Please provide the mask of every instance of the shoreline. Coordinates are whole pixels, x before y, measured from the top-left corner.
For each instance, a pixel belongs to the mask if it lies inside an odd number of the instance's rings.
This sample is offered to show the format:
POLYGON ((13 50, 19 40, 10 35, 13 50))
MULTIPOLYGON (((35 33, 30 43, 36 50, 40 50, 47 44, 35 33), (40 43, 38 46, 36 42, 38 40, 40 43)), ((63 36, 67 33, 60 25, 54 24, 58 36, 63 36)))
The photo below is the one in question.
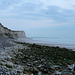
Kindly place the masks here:
POLYGON ((58 47, 62 48, 73 49, 71 50, 75 51, 75 48, 71 47, 74 45, 63 44, 59 44, 52 42, 47 43, 47 42, 42 41, 38 40, 34 40, 30 38, 19 38, 15 41, 21 42, 25 43, 23 42, 27 43, 34 44, 34 43, 38 45, 46 46, 53 47, 58 47))
POLYGON ((15 58, 13 61, 17 63, 18 65, 18 63, 23 65, 23 64, 25 65, 24 69, 24 73, 28 74, 29 72, 30 74, 31 75, 31 73, 34 75, 34 74, 38 75, 42 75, 44 74, 49 75, 47 74, 52 75, 63 75, 67 74, 65 75, 73 74, 71 75, 75 74, 74 70, 75 71, 74 67, 75 69, 75 57, 74 59, 75 55, 75 52, 72 51, 72 49, 63 48, 51 46, 46 46, 33 43, 18 42, 15 41, 15 43, 20 44, 24 45, 22 46, 26 46, 29 48, 25 49, 26 48, 22 49, 18 49, 17 53, 16 51, 16 56, 15 58), (16 60, 17 58, 17 61, 14 61, 16 60), (42 74, 39 74, 40 73, 42 74))
POLYGON ((11 74, 14 75, 45 75, 43 74, 48 75, 48 74, 51 75, 56 75, 54 74, 59 75, 57 74, 62 75, 67 74, 65 75, 73 74, 71 75, 75 74, 75 52, 71 49, 56 47, 50 45, 50 46, 42 44, 42 43, 40 44, 34 40, 34 41, 28 38, 10 39, 9 38, 7 39, 5 38, 3 39, 4 38, 0 39, 2 42, 1 41, 2 46, 4 43, 4 45, 0 50, 0 74, 2 74, 3 72, 4 75, 9 73, 11 75, 11 74), (10 44, 7 44, 8 43, 10 44))

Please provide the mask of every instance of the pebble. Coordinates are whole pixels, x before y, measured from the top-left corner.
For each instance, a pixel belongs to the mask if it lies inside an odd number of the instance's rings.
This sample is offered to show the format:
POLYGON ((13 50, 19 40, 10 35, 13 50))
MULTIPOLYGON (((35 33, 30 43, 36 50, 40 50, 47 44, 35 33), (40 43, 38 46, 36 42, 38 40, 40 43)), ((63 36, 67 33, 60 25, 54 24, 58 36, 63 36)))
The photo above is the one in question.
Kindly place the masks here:
POLYGON ((15 73, 14 72, 10 72, 7 68, 1 67, 0 68, 0 75, 15 75, 15 73))
MULTIPOLYGON (((67 72, 69 73, 63 72, 63 73, 59 70, 63 67, 57 65, 53 65, 53 63, 49 62, 51 64, 48 64, 44 58, 41 58, 42 56, 39 58, 38 56, 35 61, 34 55, 33 57, 31 54, 30 58, 28 54, 23 56, 23 58, 22 55, 23 55, 22 52, 18 52, 18 48, 23 49, 23 47, 26 51, 26 45, 25 47, 21 45, 17 45, 12 47, 8 47, 10 46, 8 43, 7 47, 5 43, 0 50, 0 60, 1 62, 0 63, 3 63, 1 64, 0 65, 0 75, 27 75, 25 74, 29 75, 28 74, 35 75, 39 74, 37 75, 45 75, 43 74, 47 75, 51 75, 49 74, 54 73, 56 75, 72 75, 72 73, 67 72), (16 56, 14 54, 19 54, 19 57, 16 57, 19 58, 20 57, 22 59, 21 62, 17 60, 19 59, 15 59, 15 60, 17 63, 16 65, 13 61, 13 63, 9 63, 11 62, 10 59, 11 61, 12 57, 16 56), (22 63, 24 63, 23 65, 19 65, 22 63), (9 60, 10 62, 8 62, 9 60), (4 46, 6 47, 3 47, 4 46), (24 59, 26 60, 23 60, 24 59), (24 65, 25 64, 25 67, 24 65)), ((72 71, 74 70, 75 71, 75 66, 71 65, 68 65, 68 67, 66 67, 72 71), (72 66, 74 67, 71 67, 72 66)), ((1 43, 0 45, 1 47, 1 43)), ((29 48, 28 50, 30 50, 29 48)), ((62 70, 64 70, 63 68, 62 70)), ((73 73, 75 74, 75 72, 73 73)))

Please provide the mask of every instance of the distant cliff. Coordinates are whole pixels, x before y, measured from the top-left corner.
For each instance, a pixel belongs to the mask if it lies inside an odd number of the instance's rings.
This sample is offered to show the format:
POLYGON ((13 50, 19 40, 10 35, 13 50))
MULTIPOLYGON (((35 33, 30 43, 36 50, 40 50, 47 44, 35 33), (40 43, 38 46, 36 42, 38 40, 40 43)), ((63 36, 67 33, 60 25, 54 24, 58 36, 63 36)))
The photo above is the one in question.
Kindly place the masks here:
POLYGON ((25 38, 26 36, 24 31, 14 31, 9 29, 5 27, 0 23, 0 37, 4 37, 11 38, 25 38))

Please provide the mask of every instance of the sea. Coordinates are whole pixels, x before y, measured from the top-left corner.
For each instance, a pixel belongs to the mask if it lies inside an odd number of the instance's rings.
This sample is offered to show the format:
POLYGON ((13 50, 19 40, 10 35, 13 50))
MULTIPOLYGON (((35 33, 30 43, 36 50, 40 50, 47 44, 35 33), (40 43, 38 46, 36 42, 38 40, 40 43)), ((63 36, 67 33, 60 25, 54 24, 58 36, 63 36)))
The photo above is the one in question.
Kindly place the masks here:
POLYGON ((65 38, 53 37, 28 37, 33 40, 34 40, 39 43, 49 44, 48 45, 50 44, 52 46, 58 46, 67 48, 75 50, 75 39, 73 38, 65 38))

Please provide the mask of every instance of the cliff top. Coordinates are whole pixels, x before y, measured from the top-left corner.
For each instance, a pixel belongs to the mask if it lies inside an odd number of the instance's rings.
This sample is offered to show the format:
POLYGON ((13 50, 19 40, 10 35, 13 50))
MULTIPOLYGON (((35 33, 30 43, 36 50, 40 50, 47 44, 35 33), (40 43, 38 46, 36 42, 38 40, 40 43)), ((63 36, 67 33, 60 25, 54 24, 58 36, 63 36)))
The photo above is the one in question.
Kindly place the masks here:
POLYGON ((14 31, 10 29, 9 30, 6 26, 5 28, 0 22, 0 37, 4 37, 15 38, 25 38, 26 36, 24 31, 14 31))
POLYGON ((4 27, 0 22, 0 26, 3 27, 3 28, 9 30, 7 31, 18 32, 25 32, 23 31, 18 31, 9 29, 6 27, 4 27))

